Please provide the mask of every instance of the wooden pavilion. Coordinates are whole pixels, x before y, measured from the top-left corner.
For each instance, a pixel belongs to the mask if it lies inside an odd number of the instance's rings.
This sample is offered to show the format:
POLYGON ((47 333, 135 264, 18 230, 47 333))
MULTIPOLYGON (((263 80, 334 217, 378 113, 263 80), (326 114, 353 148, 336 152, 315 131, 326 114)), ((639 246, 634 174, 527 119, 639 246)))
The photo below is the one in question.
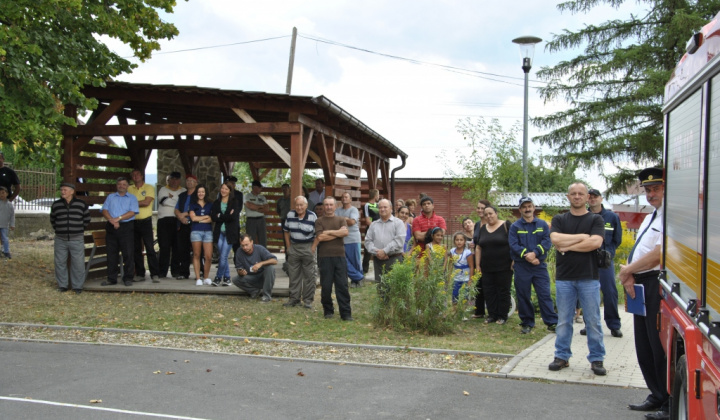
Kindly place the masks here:
MULTIPOLYGON (((248 162, 254 179, 262 180, 272 168, 289 168, 291 172, 291 193, 294 197, 302 194, 302 174, 305 169, 322 169, 328 196, 340 197, 344 192, 349 192, 358 207, 361 199, 361 171, 365 169, 369 188, 377 188, 387 196, 391 194, 391 177, 403 166, 408 155, 324 96, 312 97, 191 87, 110 82, 104 87, 86 87, 83 94, 98 101, 97 109, 91 113, 86 125, 63 127, 63 179, 72 182, 81 177, 91 181, 77 185, 77 192, 89 192, 84 198, 88 204, 103 204, 104 195, 115 191, 115 178, 127 175, 133 168, 146 169, 152 150, 176 152, 185 173, 195 173, 199 161, 205 157, 215 158, 224 177, 230 175, 236 162, 248 162), (123 137, 127 148, 115 147, 93 139, 113 136, 123 137), (390 161, 394 158, 402 158, 402 165, 390 173, 390 161)), ((77 109, 66 105, 66 116, 77 119, 77 109)), ((104 221, 92 222, 90 231, 104 229, 104 221)), ((89 234, 85 242, 93 242, 89 234)), ((99 218, 99 210, 92 215, 99 218)))

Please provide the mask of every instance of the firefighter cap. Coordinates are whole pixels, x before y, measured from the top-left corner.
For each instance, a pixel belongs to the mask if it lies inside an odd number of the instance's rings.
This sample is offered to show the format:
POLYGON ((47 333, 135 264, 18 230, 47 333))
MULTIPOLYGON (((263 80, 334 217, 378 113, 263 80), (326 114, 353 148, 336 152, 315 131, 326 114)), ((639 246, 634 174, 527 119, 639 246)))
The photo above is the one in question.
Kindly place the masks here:
POLYGON ((657 168, 646 168, 640 172, 638 176, 641 186, 647 186, 664 184, 663 173, 663 169, 657 168))

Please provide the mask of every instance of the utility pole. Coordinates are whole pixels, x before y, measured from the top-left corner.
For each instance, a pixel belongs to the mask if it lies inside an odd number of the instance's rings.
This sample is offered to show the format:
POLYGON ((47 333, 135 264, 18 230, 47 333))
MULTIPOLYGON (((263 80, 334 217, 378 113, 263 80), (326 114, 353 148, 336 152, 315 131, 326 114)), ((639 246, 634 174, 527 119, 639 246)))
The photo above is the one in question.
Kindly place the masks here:
POLYGON ((293 72, 295 53, 296 42, 297 36, 297 31, 296 27, 293 27, 292 34, 290 53, 288 69, 286 89, 286 94, 290 95, 291 91, 293 72))

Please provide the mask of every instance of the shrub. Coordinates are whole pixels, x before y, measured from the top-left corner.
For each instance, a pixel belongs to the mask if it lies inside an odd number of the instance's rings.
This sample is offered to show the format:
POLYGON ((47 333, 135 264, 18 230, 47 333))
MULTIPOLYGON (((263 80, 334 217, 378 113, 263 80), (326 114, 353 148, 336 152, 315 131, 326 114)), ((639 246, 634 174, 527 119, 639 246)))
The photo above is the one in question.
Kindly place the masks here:
MULTIPOLYGON (((468 282, 460 291, 460 299, 456 305, 452 303, 452 285, 454 270, 446 270, 445 249, 440 246, 434 246, 433 252, 427 252, 419 259, 419 247, 414 249, 411 256, 405 258, 404 262, 395 264, 390 271, 384 274, 382 291, 375 300, 372 310, 373 322, 376 327, 389 327, 399 330, 422 332, 432 335, 443 335, 453 332, 458 323, 463 322, 469 301, 474 299, 475 289, 473 281, 468 282)), ((446 265, 452 267, 451 263, 446 265)))

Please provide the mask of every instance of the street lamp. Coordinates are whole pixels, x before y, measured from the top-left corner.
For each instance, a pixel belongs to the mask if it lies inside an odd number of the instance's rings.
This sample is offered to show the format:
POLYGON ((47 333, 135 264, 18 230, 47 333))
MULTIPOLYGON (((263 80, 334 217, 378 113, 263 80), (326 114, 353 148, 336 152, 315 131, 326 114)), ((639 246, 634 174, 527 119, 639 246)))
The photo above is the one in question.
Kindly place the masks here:
POLYGON ((512 42, 517 44, 520 48, 521 57, 523 61, 522 68, 525 74, 524 87, 524 114, 523 137, 523 190, 522 192, 523 196, 528 196, 528 75, 531 68, 536 44, 542 41, 542 39, 534 36, 523 36, 512 40, 512 42))

